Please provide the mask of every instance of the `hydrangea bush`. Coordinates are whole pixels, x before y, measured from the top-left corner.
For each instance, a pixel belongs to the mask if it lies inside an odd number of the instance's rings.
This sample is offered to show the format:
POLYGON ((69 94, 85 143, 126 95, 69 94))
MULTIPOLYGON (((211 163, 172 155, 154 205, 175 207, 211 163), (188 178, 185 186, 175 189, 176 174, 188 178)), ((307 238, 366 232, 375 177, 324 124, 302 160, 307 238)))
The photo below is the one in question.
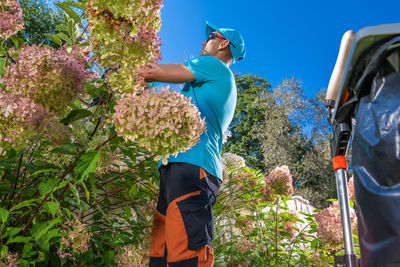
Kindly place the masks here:
MULTIPOLYGON (((216 266, 312 266, 318 260, 322 266, 332 264, 333 260, 323 242, 317 239, 317 223, 314 219, 313 214, 305 214, 306 221, 301 220, 297 212, 289 210, 288 202, 293 194, 292 176, 287 166, 280 166, 271 171, 268 175, 264 176, 261 172, 246 167, 242 167, 233 171, 227 171, 229 176, 223 183, 220 194, 214 207, 215 212, 216 238, 214 245, 216 257, 215 262, 216 266)), ((228 155, 228 157, 238 159, 239 155, 228 155)))

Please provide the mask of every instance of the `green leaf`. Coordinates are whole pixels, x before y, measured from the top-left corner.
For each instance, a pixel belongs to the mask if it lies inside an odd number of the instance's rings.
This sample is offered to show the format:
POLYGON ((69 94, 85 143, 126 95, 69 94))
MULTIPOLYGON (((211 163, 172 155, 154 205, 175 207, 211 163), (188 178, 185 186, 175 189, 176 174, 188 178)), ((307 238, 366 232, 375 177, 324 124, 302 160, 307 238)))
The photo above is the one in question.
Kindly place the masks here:
POLYGON ((0 161, 0 167, 12 167, 16 165, 16 161, 15 160, 7 159, 6 160, 0 161))
POLYGON ((104 263, 104 265, 109 266, 111 266, 114 262, 115 252, 113 250, 109 250, 105 252, 103 257, 104 263))
POLYGON ((36 176, 42 173, 50 172, 59 170, 56 168, 50 168, 48 169, 42 169, 35 171, 32 175, 32 176, 36 176))
POLYGON ((51 238, 58 236, 60 236, 60 232, 61 228, 54 228, 47 232, 47 233, 44 237, 44 242, 48 242, 51 238))
MULTIPOLYGON (((11 36, 10 38, 13 43, 16 47, 20 47, 19 46, 21 39, 14 35, 15 36, 11 36)), ((23 43, 23 40, 22 41, 23 43)))
POLYGON ((32 237, 16 236, 18 237, 11 238, 7 241, 6 245, 13 243, 26 243, 32 240, 32 237))
POLYGON ((75 198, 78 205, 80 205, 80 199, 79 194, 77 190, 73 184, 72 183, 68 184, 70 185, 72 192, 75 198))
POLYGON ((89 177, 89 181, 91 189, 91 190, 93 193, 93 198, 96 199, 97 195, 96 180, 97 180, 95 176, 94 175, 90 175, 89 177))
POLYGON ((79 24, 81 23, 81 19, 79 15, 71 8, 63 3, 56 3, 57 7, 58 6, 65 11, 68 15, 70 17, 77 23, 79 24))
POLYGON ((103 83, 104 80, 101 78, 88 78, 87 81, 89 83, 103 83))
POLYGON ((32 233, 32 236, 36 241, 46 234, 55 224, 60 223, 63 221, 61 218, 57 218, 50 221, 48 225, 45 223, 41 225, 37 230, 36 228, 34 233, 32 233))
POLYGON ((90 96, 94 97, 98 97, 104 91, 105 87, 105 85, 104 85, 97 87, 94 84, 90 83, 85 83, 84 88, 85 92, 89 94, 90 96))
POLYGON ((311 243, 311 247, 312 249, 316 249, 317 248, 319 243, 319 239, 317 238, 318 239, 314 239, 311 243))
POLYGON ((46 202, 45 204, 45 208, 47 208, 50 213, 54 216, 59 210, 60 212, 60 207, 58 203, 54 202, 50 201, 52 202, 46 202))
POLYGON ((51 227, 55 225, 56 224, 64 222, 63 221, 63 219, 61 218, 56 218, 52 220, 49 222, 49 227, 51 227))
POLYGON ((129 196, 134 197, 139 192, 139 188, 137 184, 136 183, 132 185, 129 191, 129 196))
POLYGON ((85 191, 86 196, 88 203, 90 200, 90 193, 87 188, 84 182, 82 181, 81 183, 85 191))
POLYGON ((18 267, 30 267, 31 266, 29 262, 27 260, 23 259, 19 260, 20 263, 18 265, 18 267))
POLYGON ((70 6, 85 10, 86 9, 86 5, 85 3, 77 2, 69 1, 65 1, 61 3, 68 5, 69 6, 70 6))
POLYGON ((60 46, 62 45, 62 41, 61 40, 57 35, 49 34, 43 34, 55 43, 60 46))
POLYGON ((136 157, 135 150, 131 148, 127 147, 129 148, 124 147, 120 147, 122 153, 129 157, 135 164, 136 160, 136 157))
POLYGON ((100 157, 99 155, 99 151, 97 150, 89 150, 81 156, 77 166, 75 168, 75 173, 78 179, 78 180, 75 184, 83 180, 91 173, 95 172, 96 170, 96 164, 100 157))
POLYGON ((31 199, 27 200, 16 205, 11 208, 10 211, 18 210, 18 209, 31 205, 31 203, 38 201, 40 200, 37 199, 31 199))
POLYGON ((33 243, 26 243, 23 248, 22 253, 22 258, 28 258, 36 253, 32 250, 33 246, 33 243))
POLYGON ((39 184, 39 191, 41 196, 43 196, 50 192, 58 185, 59 185, 60 181, 57 179, 49 179, 45 181, 44 181, 39 184))
POLYGON ((0 208, 0 219, 3 224, 6 222, 9 216, 9 211, 3 208, 0 208))
POLYGON ((60 24, 56 26, 56 30, 59 31, 63 31, 68 32, 68 29, 66 25, 64 24, 60 24))
POLYGON ((23 229, 20 227, 7 227, 7 229, 6 234, 2 237, 6 237, 10 238, 12 237, 21 231, 23 229))
POLYGON ((4 254, 8 253, 8 247, 4 245, 0 246, 0 256, 4 255, 4 254))
POLYGON ((6 59, 7 58, 3 57, 1 58, 0 59, 0 76, 3 76, 4 74, 5 67, 6 63, 6 59))
POLYGON ((74 121, 80 120, 80 119, 88 117, 92 115, 92 112, 88 110, 84 109, 76 109, 78 110, 73 110, 67 115, 68 116, 59 121, 65 125, 69 125, 68 124, 74 121))
POLYGON ((73 43, 71 39, 65 34, 61 32, 58 32, 56 36, 65 41, 70 45, 74 44, 73 43))
POLYGON ((65 144, 61 147, 52 149, 51 152, 54 153, 64 154, 71 155, 77 155, 77 152, 74 151, 80 147, 80 145, 75 143, 72 144, 68 143, 69 144, 65 144))

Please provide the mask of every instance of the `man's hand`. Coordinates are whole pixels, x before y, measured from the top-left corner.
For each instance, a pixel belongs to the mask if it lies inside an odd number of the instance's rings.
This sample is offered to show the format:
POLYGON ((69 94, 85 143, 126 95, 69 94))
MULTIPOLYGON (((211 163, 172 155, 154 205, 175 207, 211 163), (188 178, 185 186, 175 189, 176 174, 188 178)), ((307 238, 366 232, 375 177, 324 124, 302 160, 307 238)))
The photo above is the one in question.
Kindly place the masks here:
POLYGON ((182 83, 192 81, 197 79, 192 72, 183 64, 149 64, 139 70, 139 75, 143 77, 147 82, 156 82, 177 83, 182 83))

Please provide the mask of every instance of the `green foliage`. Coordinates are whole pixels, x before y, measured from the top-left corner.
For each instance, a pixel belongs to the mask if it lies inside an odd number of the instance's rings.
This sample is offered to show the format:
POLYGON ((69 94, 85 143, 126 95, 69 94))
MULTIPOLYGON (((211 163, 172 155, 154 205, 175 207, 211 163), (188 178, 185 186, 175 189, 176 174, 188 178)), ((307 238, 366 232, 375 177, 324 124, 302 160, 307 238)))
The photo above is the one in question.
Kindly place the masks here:
POLYGON ((289 203, 293 198, 280 196, 273 201, 266 199, 263 193, 266 189, 263 174, 252 169, 243 168, 230 174, 228 179, 224 183, 214 208, 215 213, 216 239, 214 243, 215 253, 215 266, 327 266, 333 264, 333 253, 344 250, 340 248, 336 251, 330 251, 326 245, 317 238, 317 224, 312 213, 310 214, 302 212, 295 213, 289 209, 289 203))
POLYGON ((264 157, 261 148, 261 141, 259 138, 255 138, 254 130, 262 124, 264 110, 269 108, 268 104, 262 105, 256 100, 265 98, 270 99, 270 95, 269 91, 270 85, 264 78, 248 74, 241 76, 235 75, 238 96, 237 103, 233 120, 229 128, 231 134, 225 146, 226 152, 230 152, 239 155, 243 156, 248 165, 257 169, 266 170, 264 163, 263 165, 264 157))
POLYGON ((18 35, 30 44, 38 44, 43 43, 43 44, 52 46, 54 44, 43 34, 48 34, 55 33, 57 25, 61 24, 63 21, 63 15, 59 10, 49 6, 48 2, 41 0, 19 0, 23 12, 24 22, 24 30, 18 35))

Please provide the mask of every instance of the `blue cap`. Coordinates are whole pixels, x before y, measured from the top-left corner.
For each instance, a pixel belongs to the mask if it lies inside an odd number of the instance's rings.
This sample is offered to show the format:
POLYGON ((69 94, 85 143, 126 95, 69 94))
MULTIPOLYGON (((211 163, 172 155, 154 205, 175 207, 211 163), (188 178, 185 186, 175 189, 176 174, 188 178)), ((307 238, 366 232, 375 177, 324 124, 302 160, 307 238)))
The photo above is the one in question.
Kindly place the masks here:
POLYGON ((232 55, 233 63, 237 62, 245 57, 245 46, 244 41, 240 33, 237 31, 233 29, 223 28, 219 28, 207 21, 206 24, 206 37, 208 37, 212 32, 216 31, 222 34, 226 39, 230 41, 230 43, 229 47, 232 55))

